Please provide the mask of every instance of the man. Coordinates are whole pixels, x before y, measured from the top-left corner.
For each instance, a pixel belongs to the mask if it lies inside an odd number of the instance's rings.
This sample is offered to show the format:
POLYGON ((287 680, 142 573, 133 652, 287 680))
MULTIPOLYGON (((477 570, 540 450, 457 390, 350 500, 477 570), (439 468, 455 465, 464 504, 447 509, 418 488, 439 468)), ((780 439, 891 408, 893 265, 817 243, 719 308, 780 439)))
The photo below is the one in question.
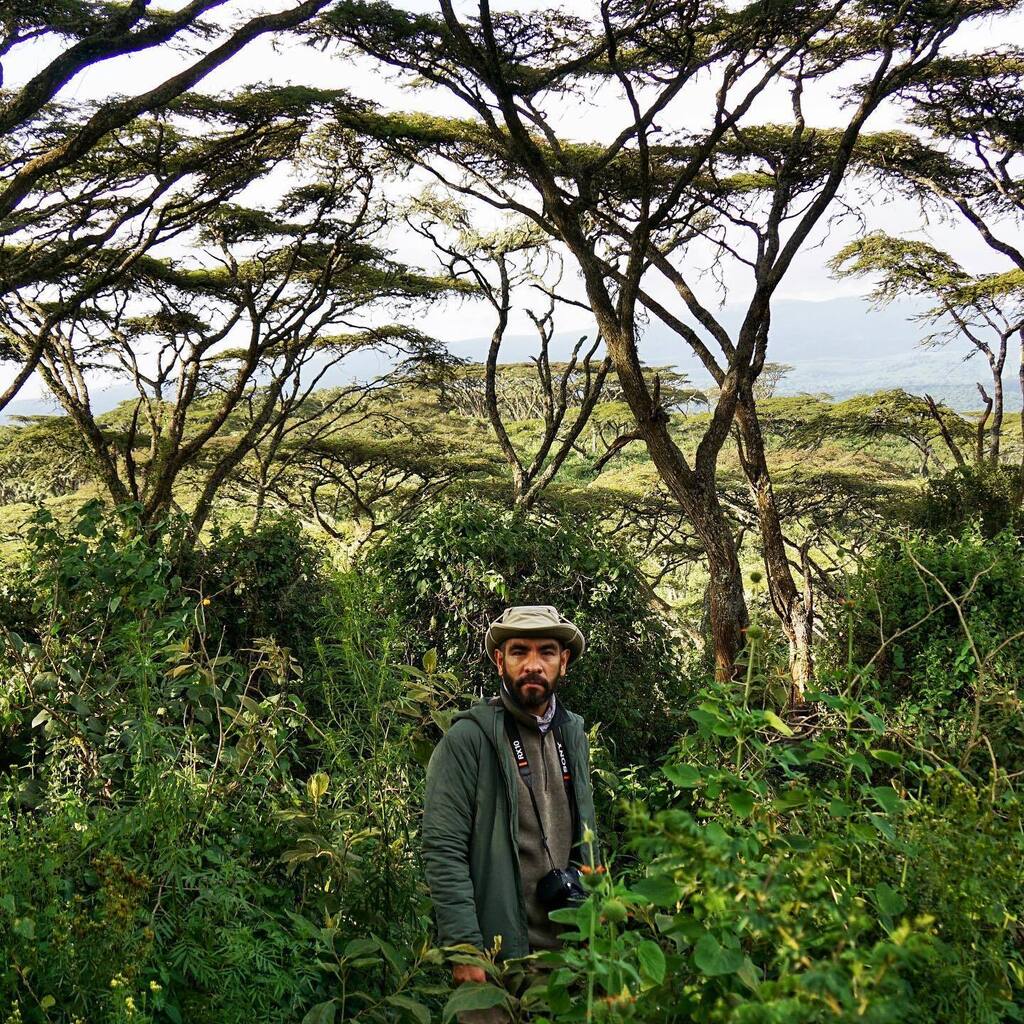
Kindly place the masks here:
MULTIPOLYGON (((484 646, 500 677, 500 695, 459 714, 433 753, 428 766, 423 824, 423 849, 427 880, 435 908, 440 946, 466 943, 485 951, 501 936, 500 959, 522 957, 533 951, 559 947, 558 929, 537 896, 537 883, 554 869, 595 861, 596 845, 583 843, 584 828, 596 833, 592 790, 589 779, 589 747, 581 718, 562 707, 555 694, 570 665, 584 653, 585 641, 579 629, 550 606, 521 606, 506 609, 487 631, 484 646), (521 744, 518 758, 513 758, 513 741, 521 744)), ((462 1014, 463 1024, 505 1021, 507 1017, 501 1009, 462 1014)), ((483 969, 459 964, 453 970, 454 984, 485 980, 483 969)))

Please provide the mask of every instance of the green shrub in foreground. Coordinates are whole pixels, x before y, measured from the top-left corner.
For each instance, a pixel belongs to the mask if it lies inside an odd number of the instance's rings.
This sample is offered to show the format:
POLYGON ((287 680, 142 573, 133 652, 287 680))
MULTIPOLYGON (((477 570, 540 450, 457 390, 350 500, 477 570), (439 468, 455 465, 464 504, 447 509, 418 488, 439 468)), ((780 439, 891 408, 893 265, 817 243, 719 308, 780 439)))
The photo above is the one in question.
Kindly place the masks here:
POLYGON ((555 912, 570 928, 565 949, 539 955, 554 973, 516 1001, 492 983, 475 998, 535 1009, 541 1021, 632 1020, 660 1024, 829 1024, 835 1022, 997 1024, 1024 1019, 1024 956, 1018 933, 1024 899, 1022 805, 1004 776, 987 785, 896 745, 874 707, 826 694, 811 694, 820 712, 817 727, 801 738, 775 713, 745 704, 741 688, 711 687, 690 711, 696 730, 682 740, 657 776, 648 779, 643 799, 624 804, 629 848, 642 867, 625 875, 611 868, 584 876, 591 893, 583 907, 555 912))
MULTIPOLYGON (((220 629, 210 630, 209 608, 178 576, 173 530, 142 533, 129 508, 110 515, 94 503, 65 525, 39 514, 24 563, 9 569, 6 583, 22 596, 16 618, 0 623, 0 670, 8 683, 0 695, 0 938, 0 1022, 14 1014, 27 1024, 297 1022, 334 984, 317 956, 320 928, 330 919, 341 947, 377 926, 406 942, 422 933, 422 888, 414 857, 418 767, 390 705, 403 690, 389 660, 388 624, 348 614, 367 605, 354 583, 332 592, 310 639, 309 685, 318 685, 326 713, 314 721, 295 691, 304 680, 303 666, 270 637, 227 651, 220 629)), ((375 991, 386 985, 377 960, 346 966, 354 990, 375 991)))

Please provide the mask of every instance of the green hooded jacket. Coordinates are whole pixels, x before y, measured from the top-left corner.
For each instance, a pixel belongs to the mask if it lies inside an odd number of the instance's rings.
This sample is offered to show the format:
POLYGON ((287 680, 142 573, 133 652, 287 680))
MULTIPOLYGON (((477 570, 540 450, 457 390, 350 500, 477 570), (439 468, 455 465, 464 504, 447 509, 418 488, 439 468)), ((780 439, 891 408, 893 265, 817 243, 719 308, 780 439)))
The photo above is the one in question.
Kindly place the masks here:
MULTIPOLYGON (((504 706, 483 701, 454 717, 453 723, 432 754, 428 765, 423 821, 423 855, 438 928, 440 946, 468 943, 483 951, 493 945, 496 936, 502 935, 500 959, 529 955, 526 912, 518 855, 518 793, 511 751, 504 729, 504 706)), ((582 832, 587 826, 596 835, 593 795, 589 774, 589 746, 582 719, 557 703, 554 723, 559 725, 570 763, 577 810, 573 840, 574 847, 582 843, 582 832)), ((596 838, 589 851, 584 851, 585 863, 597 863, 596 838)))

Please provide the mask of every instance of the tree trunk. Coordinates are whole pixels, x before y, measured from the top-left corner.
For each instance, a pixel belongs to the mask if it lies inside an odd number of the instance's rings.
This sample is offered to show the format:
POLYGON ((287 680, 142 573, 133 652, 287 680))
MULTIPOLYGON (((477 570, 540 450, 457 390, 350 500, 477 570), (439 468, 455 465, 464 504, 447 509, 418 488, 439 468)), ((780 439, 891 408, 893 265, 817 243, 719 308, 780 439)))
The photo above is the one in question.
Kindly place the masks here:
POLYGON ((993 369, 993 396, 992 419, 989 429, 989 444, 988 457, 990 464, 994 467, 998 466, 1000 457, 1001 435, 1004 412, 1004 398, 1002 376, 1002 361, 999 361, 993 369))
POLYGON ((979 468, 984 465, 986 456, 985 445, 985 438, 987 427, 993 404, 992 400, 983 385, 978 382, 977 387, 984 404, 983 410, 976 426, 976 444, 975 463, 979 468))
POLYGON ((756 505, 769 595, 788 641, 792 704, 801 703, 807 686, 814 678, 813 639, 814 610, 812 593, 807 582, 802 594, 796 583, 787 553, 785 539, 765 455, 764 441, 752 393, 746 388, 737 406, 736 419, 741 441, 740 456, 756 505))
POLYGON ((709 618, 716 679, 721 682, 733 679, 736 674, 736 659, 744 643, 743 631, 749 623, 742 576, 735 541, 730 528, 719 508, 719 515, 705 514, 702 522, 698 524, 698 516, 688 513, 708 556, 709 584, 709 618))
POLYGON ((789 666, 791 682, 790 704, 795 705, 803 703, 807 687, 813 682, 815 671, 813 647, 813 626, 814 622, 813 605, 809 608, 806 600, 798 600, 791 606, 789 626, 783 624, 789 644, 789 666))
POLYGON ((1021 458, 1020 491, 1024 498, 1024 329, 1020 333, 1020 344, 1018 374, 1018 379, 1022 402, 1020 417, 1021 439, 1022 447, 1021 458))
MULTIPOLYGON (((736 541, 718 497, 715 470, 720 445, 717 440, 698 455, 696 467, 692 469, 671 436, 669 416, 653 401, 644 379, 634 337, 598 307, 595 312, 626 401, 632 411, 638 430, 663 481, 690 521, 706 553, 709 573, 710 628, 716 679, 726 681, 736 677, 736 658, 744 642, 743 632, 749 623, 736 541)), ((723 438, 728 437, 727 420, 719 420, 723 438)))

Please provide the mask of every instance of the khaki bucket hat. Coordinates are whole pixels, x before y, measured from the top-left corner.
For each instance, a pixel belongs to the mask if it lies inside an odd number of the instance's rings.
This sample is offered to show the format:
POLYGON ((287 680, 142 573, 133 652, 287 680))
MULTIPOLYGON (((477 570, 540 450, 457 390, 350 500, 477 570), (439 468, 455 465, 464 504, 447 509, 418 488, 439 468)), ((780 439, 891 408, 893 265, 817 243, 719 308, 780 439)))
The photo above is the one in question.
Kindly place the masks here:
POLYGON ((510 637, 552 637, 560 640, 571 650, 570 661, 576 660, 585 651, 585 640, 580 630, 551 606, 517 606, 505 609, 499 617, 489 625, 485 639, 485 648, 490 661, 495 662, 495 649, 510 637))

